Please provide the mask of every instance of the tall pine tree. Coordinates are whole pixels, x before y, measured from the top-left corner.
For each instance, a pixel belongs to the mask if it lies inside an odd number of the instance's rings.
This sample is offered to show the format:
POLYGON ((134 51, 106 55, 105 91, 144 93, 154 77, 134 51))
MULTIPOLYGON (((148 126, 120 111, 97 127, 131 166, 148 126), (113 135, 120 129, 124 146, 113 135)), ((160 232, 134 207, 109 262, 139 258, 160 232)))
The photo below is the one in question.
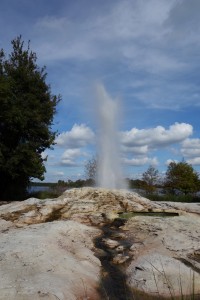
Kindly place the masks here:
POLYGON ((44 161, 42 157, 42 153, 46 148, 50 148, 54 141, 56 133, 52 131, 53 119, 60 96, 56 96, 51 94, 50 86, 45 82, 47 74, 44 67, 40 69, 36 62, 37 60, 36 54, 30 50, 30 41, 26 50, 21 35, 11 42, 13 48, 11 53, 7 59, 3 49, 0 52, 0 186, 0 199, 10 200, 17 199, 23 199, 28 185, 32 178, 43 179, 45 170, 44 161))

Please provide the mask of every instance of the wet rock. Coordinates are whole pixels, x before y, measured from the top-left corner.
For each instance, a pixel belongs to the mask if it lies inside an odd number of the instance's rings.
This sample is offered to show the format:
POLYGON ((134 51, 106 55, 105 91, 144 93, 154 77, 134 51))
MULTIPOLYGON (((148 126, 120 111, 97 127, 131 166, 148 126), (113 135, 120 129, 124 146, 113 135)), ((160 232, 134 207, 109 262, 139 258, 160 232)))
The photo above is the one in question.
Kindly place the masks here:
POLYGON ((117 231, 111 233, 111 237, 115 239, 125 239, 126 238, 126 234, 122 232, 115 232, 117 231))
POLYGON ((126 262, 130 257, 126 255, 126 256, 122 254, 118 254, 115 256, 114 257, 112 261, 114 264, 122 264, 126 262))
POLYGON ((119 247, 119 242, 118 241, 107 238, 104 238, 103 241, 106 247, 111 248, 109 249, 113 249, 117 247, 118 245, 119 247))
POLYGON ((119 252, 123 252, 125 249, 126 248, 122 245, 120 245, 116 247, 116 251, 119 252))
POLYGON ((126 219, 118 218, 117 218, 112 222, 112 226, 115 227, 119 228, 120 227, 124 225, 126 225, 124 224, 128 221, 126 219))
POLYGON ((118 218, 118 213, 114 212, 115 211, 112 211, 108 212, 102 213, 102 217, 106 220, 104 221, 111 222, 117 218, 118 218))
POLYGON ((95 249, 95 254, 98 258, 107 256, 107 253, 102 249, 97 249, 99 248, 95 249))

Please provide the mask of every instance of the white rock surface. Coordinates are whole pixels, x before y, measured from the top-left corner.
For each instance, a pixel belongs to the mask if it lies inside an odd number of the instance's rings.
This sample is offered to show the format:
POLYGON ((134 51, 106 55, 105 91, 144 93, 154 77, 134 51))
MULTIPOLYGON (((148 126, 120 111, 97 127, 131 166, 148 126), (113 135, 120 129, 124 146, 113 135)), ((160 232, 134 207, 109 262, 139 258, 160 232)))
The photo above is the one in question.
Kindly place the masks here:
POLYGON ((41 299, 80 300, 87 299, 94 300, 101 299, 97 291, 99 286, 101 270, 100 262, 93 254, 94 249, 93 238, 101 233, 98 227, 112 222, 119 212, 127 212, 131 211, 140 212, 157 211, 176 212, 180 216, 168 218, 140 216, 130 219, 122 228, 123 234, 116 229, 116 234, 133 243, 126 256, 122 255, 119 243, 113 243, 117 253, 115 263, 121 262, 125 256, 129 258, 130 264, 127 270, 129 285, 133 288, 137 288, 143 291, 157 293, 155 285, 155 277, 159 282, 159 286, 169 297, 170 291, 159 268, 163 265, 166 274, 174 285, 175 295, 180 287, 180 283, 174 279, 181 275, 181 282, 186 287, 185 281, 189 282, 188 275, 195 274, 195 286, 200 289, 199 273, 200 267, 200 204, 191 204, 167 202, 153 202, 132 192, 124 190, 113 190, 90 188, 68 190, 56 199, 39 200, 32 198, 22 202, 15 202, 0 206, 0 274, 1 278, 0 285, 0 300, 34 300, 41 299), (152 277, 152 267, 154 272, 152 277))
POLYGON ((140 257, 129 265, 127 272, 129 276, 129 285, 145 292, 152 295, 164 296, 166 297, 182 295, 192 295, 194 291, 197 295, 200 290, 200 275, 183 264, 177 260, 171 257, 158 253, 154 251, 154 253, 144 255, 140 257))
POLYGON ((166 281, 165 274, 170 282, 170 288, 173 289, 174 296, 180 294, 180 284, 184 286, 184 293, 188 292, 189 286, 192 287, 193 275, 195 279, 195 292, 200 294, 200 218, 195 214, 185 214, 177 217, 166 217, 168 218, 138 216, 130 219, 125 226, 127 233, 129 239, 134 241, 130 249, 133 256, 133 259, 127 271, 129 279, 128 282, 134 288, 140 289, 148 293, 153 293, 157 294, 158 290, 161 294, 162 292, 169 297, 171 292, 166 281), (158 281, 159 283, 158 288, 156 285, 158 281))
POLYGON ((92 238, 98 234, 98 230, 73 221, 57 221, 49 223, 32 225, 24 228, 10 228, 8 231, 1 233, 0 240, 0 299, 5 300, 13 300, 58 299, 62 300, 67 299, 71 300, 82 299, 83 296, 99 299, 97 288, 99 284, 100 276, 100 262, 94 255, 92 249, 93 247, 92 238))
POLYGON ((22 226, 26 224, 35 224, 50 221, 57 219, 71 219, 85 223, 90 224, 96 221, 98 223, 110 221, 121 211, 133 211, 137 212, 160 211, 179 212, 183 214, 186 212, 192 212, 200 215, 200 204, 196 204, 153 202, 145 198, 140 196, 136 193, 130 192, 126 190, 114 190, 91 188, 81 188, 79 189, 74 189, 68 190, 61 196, 55 199, 51 199, 41 200, 33 198, 20 202, 15 202, 5 205, 0 206, 0 217, 5 220, 10 221, 19 226, 22 226), (106 216, 102 218, 102 212, 106 216))

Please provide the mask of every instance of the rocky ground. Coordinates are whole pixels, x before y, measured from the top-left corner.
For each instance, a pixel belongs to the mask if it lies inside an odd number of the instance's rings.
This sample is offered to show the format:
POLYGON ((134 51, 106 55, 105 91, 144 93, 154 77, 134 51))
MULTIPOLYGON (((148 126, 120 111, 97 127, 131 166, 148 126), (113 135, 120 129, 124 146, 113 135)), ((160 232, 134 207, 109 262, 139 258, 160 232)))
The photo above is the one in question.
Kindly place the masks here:
POLYGON ((0 206, 0 273, 1 277, 0 286, 0 300, 42 299, 79 300, 88 299, 92 300, 107 299, 135 299, 130 295, 137 295, 137 290, 153 295, 174 295, 195 293, 200 295, 200 204, 194 204, 153 202, 134 193, 123 190, 112 190, 89 188, 68 190, 57 199, 40 200, 32 198, 22 202, 14 202, 0 206), (118 217, 121 212, 162 212, 175 213, 177 216, 169 217, 139 215, 132 217, 126 222, 118 217), (126 284, 126 296, 123 287, 119 285, 123 280, 126 284))

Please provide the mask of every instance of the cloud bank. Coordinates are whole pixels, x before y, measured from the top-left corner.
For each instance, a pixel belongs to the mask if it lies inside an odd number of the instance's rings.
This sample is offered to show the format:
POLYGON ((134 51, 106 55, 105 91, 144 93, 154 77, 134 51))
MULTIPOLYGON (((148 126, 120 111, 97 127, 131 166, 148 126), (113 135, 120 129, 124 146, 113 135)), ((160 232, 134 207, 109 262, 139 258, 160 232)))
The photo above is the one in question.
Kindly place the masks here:
POLYGON ((183 157, 184 158, 185 158, 187 162, 195 166, 196 166, 200 165, 200 139, 196 138, 197 139, 190 139, 188 138, 182 142, 181 153, 183 157))
POLYGON ((93 132, 89 127, 84 124, 79 125, 75 124, 74 124, 71 130, 66 132, 61 132, 63 133, 59 134, 55 141, 55 143, 59 146, 72 149, 77 148, 83 147, 87 145, 88 143, 92 143, 94 140, 94 136, 95 136, 93 132))
POLYGON ((168 128, 170 129, 166 129, 162 126, 158 126, 154 128, 146 129, 140 129, 134 128, 129 131, 121 132, 121 141, 124 147, 124 150, 128 152, 128 151, 132 152, 136 154, 142 154, 146 153, 150 150, 157 148, 160 148, 170 146, 171 144, 180 143, 188 137, 193 134, 193 128, 190 124, 182 123, 175 123, 168 128))
MULTIPOLYGON (((126 165, 130 166, 159 165, 159 158, 154 155, 161 149, 167 152, 167 149, 171 146, 178 145, 180 148, 180 155, 186 157, 190 163, 198 163, 200 152, 200 139, 193 139, 189 138, 193 133, 193 128, 190 124, 182 123, 176 123, 166 128, 162 126, 158 126, 154 128, 141 129, 133 128, 128 131, 120 132, 119 136, 121 143, 122 162, 126 165)), ((96 135, 93 130, 84 124, 75 124, 69 131, 61 133, 56 140, 56 149, 67 149, 58 157, 57 155, 57 164, 64 167, 77 167, 82 165, 84 161, 90 157, 91 155, 90 147, 94 145, 95 137, 96 135)), ((167 162, 171 161, 170 156, 167 162)), ((53 158, 55 161, 55 156, 53 158)))

